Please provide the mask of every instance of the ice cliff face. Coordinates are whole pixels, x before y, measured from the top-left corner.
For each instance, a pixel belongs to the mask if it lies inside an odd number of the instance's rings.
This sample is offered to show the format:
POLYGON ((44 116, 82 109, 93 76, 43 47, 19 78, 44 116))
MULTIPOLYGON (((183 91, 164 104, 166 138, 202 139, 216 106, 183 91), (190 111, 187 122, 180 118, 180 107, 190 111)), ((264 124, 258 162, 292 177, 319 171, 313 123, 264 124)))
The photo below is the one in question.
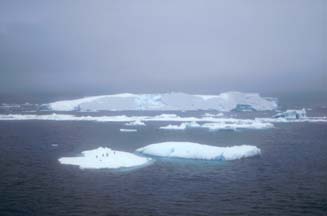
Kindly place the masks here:
POLYGON ((132 111, 141 110, 156 110, 160 111, 165 110, 177 111, 198 110, 211 110, 226 111, 237 110, 241 107, 246 107, 247 110, 255 110, 259 111, 268 110, 272 110, 277 108, 277 104, 275 100, 271 98, 265 98, 256 93, 227 92, 217 95, 194 95, 183 93, 148 94, 130 94, 126 93, 124 94, 108 95, 89 97, 73 100, 59 101, 48 104, 48 106, 51 110, 58 111, 72 111, 76 110, 85 111, 97 111, 102 110, 115 111, 128 110, 132 111))

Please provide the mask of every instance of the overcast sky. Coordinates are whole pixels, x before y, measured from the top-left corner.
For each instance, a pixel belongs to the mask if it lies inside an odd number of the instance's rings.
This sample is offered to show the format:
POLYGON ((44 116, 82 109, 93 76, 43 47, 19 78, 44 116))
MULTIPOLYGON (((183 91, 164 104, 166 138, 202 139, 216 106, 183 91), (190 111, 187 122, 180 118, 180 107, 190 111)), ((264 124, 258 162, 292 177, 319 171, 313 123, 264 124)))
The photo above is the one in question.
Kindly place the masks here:
POLYGON ((0 0, 0 92, 18 93, 29 92, 97 92, 106 93, 129 92, 139 93, 181 91, 193 93, 216 93, 229 90, 249 91, 254 92, 327 90, 327 0, 321 0, 149 0, 57 1, 33 1, 0 0))

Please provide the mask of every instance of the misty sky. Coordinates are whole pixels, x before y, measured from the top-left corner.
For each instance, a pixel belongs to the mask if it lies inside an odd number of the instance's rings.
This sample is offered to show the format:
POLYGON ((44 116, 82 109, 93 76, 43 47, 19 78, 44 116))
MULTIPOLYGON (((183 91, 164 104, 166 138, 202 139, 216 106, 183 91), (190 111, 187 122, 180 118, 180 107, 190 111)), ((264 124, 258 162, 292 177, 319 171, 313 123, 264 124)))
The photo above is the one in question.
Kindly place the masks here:
POLYGON ((112 93, 123 92, 145 93, 156 92, 182 91, 193 93, 218 93, 222 91, 234 90, 258 92, 327 90, 327 0, 148 0, 48 1, 33 1, 0 0, 0 92, 63 92, 67 91, 112 93))

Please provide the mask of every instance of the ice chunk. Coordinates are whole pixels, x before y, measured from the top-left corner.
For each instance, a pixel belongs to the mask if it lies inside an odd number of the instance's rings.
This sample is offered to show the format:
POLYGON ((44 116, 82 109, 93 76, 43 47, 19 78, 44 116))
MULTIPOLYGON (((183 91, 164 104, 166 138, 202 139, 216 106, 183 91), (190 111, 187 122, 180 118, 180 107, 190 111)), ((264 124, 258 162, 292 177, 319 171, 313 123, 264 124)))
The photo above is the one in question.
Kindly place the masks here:
POLYGON ((120 129, 120 132, 137 132, 137 129, 120 129))
POLYGON ((299 119, 306 118, 306 111, 304 108, 300 110, 288 110, 284 112, 279 113, 273 116, 274 118, 278 118, 293 119, 299 119))
POLYGON ((202 116, 205 117, 221 117, 225 115, 222 113, 214 114, 208 113, 206 113, 202 116))
POLYGON ((185 125, 181 124, 179 125, 174 125, 170 124, 165 126, 160 127, 160 129, 169 130, 184 130, 186 129, 185 125))
POLYGON ((224 130, 229 130, 248 129, 267 129, 272 128, 275 126, 273 124, 268 122, 264 122, 249 120, 241 120, 237 121, 233 121, 229 122, 230 121, 222 122, 218 122, 206 123, 200 126, 203 128, 207 128, 211 131, 224 130))
POLYGON ((186 122, 182 123, 179 125, 174 125, 168 124, 170 125, 160 127, 160 129, 173 130, 185 130, 187 128, 201 127, 201 125, 196 122, 192 121, 193 122, 186 122))
POLYGON ((112 95, 108 95, 89 97, 73 100, 58 101, 48 104, 48 106, 51 110, 60 111, 74 111, 72 110, 88 111, 111 110, 111 111, 124 110, 170 110, 174 111, 197 110, 207 110, 230 111, 239 107, 245 107, 249 110, 255 110, 259 111, 264 110, 272 110, 277 108, 276 100, 262 97, 258 94, 254 93, 228 92, 217 95, 194 95, 182 93, 149 94, 128 94, 130 93, 112 95))
POLYGON ((124 125, 128 126, 145 126, 145 123, 140 120, 134 120, 136 121, 129 122, 124 125))
POLYGON ((260 149, 255 146, 248 145, 244 145, 228 147, 218 147, 189 142, 164 142, 162 143, 158 143, 145 146, 136 150, 137 152, 149 155, 163 157, 183 158, 190 159, 217 160, 233 160, 238 159, 255 156, 261 153, 260 149))
POLYGON ((124 168, 139 166, 145 165, 152 160, 149 158, 139 156, 132 153, 125 152, 121 151, 116 151, 106 147, 100 147, 93 150, 83 151, 81 156, 73 157, 63 157, 59 159, 60 164, 75 165, 81 167, 79 168, 100 169, 107 168, 111 169, 124 168))
POLYGON ((184 130, 188 128, 206 128, 210 130, 211 131, 224 130, 228 130, 249 129, 267 129, 272 128, 275 126, 271 123, 267 122, 263 122, 256 120, 234 119, 220 119, 221 121, 206 123, 205 123, 201 125, 199 123, 192 121, 194 122, 186 122, 179 124, 181 125, 176 125, 168 124, 170 125, 160 127, 160 129, 171 130, 184 130))

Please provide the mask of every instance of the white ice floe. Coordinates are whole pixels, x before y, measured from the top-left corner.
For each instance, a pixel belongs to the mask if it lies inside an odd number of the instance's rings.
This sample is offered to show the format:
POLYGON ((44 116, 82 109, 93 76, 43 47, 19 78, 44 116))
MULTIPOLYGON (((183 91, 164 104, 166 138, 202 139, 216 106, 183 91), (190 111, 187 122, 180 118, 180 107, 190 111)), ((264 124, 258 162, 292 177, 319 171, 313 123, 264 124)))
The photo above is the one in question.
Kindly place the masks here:
POLYGON ((213 114, 211 113, 206 113, 202 116, 205 117, 221 117, 225 115, 222 113, 213 114))
POLYGON ((323 116, 325 117, 308 117, 297 119, 279 118, 258 118, 254 119, 257 121, 260 121, 264 123, 299 123, 303 122, 314 123, 323 123, 327 122, 327 117, 323 116))
POLYGON ((0 114, 0 120, 42 120, 65 121, 87 121, 110 122, 145 122, 149 121, 168 122, 190 122, 194 121, 199 122, 199 121, 204 122, 215 122, 226 121, 222 118, 206 117, 199 117, 201 118, 193 117, 181 117, 174 114, 164 114, 153 116, 128 116, 124 115, 102 116, 78 116, 67 114, 58 114, 55 113, 51 114, 42 115, 32 114, 0 114))
POLYGON ((194 95, 183 93, 146 94, 128 94, 130 93, 111 95, 106 95, 90 97, 72 100, 59 101, 48 104, 48 106, 51 110, 58 111, 71 111, 75 110, 84 111, 91 111, 108 110, 112 111, 123 110, 176 110, 182 111, 189 110, 208 110, 229 111, 244 107, 248 109, 260 111, 265 110, 272 110, 277 108, 277 104, 275 99, 262 97, 256 93, 227 92, 217 95, 194 95))
MULTIPOLYGON (((308 117, 297 119, 275 118, 266 118, 244 119, 231 118, 209 117, 184 117, 178 116, 174 114, 164 114, 153 116, 128 116, 124 115, 102 116, 78 116, 67 114, 54 114, 39 115, 35 114, 0 114, 0 121, 6 121, 29 120, 38 120, 61 121, 86 121, 109 122, 150 122, 148 121, 157 122, 198 122, 196 123, 204 122, 221 124, 217 127, 232 126, 234 125, 232 124, 241 125, 237 128, 257 128, 268 128, 272 126, 267 124, 261 124, 259 123, 298 122, 327 122, 327 117, 308 117)), ((193 126, 188 123, 188 127, 193 126)))
POLYGON ((274 127, 274 125, 273 124, 268 122, 264 122, 249 120, 238 120, 240 121, 235 121, 227 122, 229 121, 223 122, 219 122, 205 123, 201 125, 201 128, 207 128, 211 131, 224 130, 230 130, 249 129, 258 129, 256 130, 263 129, 269 129, 274 127))
POLYGON ((152 160, 149 158, 139 156, 132 153, 125 152, 121 151, 116 151, 106 147, 100 147, 94 150, 82 151, 81 156, 71 157, 63 157, 58 159, 61 164, 74 165, 78 166, 83 169, 85 168, 94 169, 98 169, 109 168, 109 169, 126 168, 140 166, 145 165, 152 160))
POLYGON ((236 119, 220 119, 220 121, 207 123, 200 124, 196 122, 185 122, 178 125, 174 125, 170 124, 169 125, 160 127, 160 129, 171 130, 184 130, 190 128, 205 128, 210 130, 211 131, 224 130, 228 130, 249 129, 267 129, 272 128, 275 126, 271 123, 267 122, 262 122, 254 120, 236 119))
POLYGON ((306 115, 306 111, 304 108, 300 110, 288 110, 284 112, 277 113, 277 114, 272 117, 276 118, 283 118, 289 120, 299 119, 303 119, 307 117, 306 115))
POLYGON ((184 130, 188 128, 201 127, 201 125, 196 122, 192 121, 193 122, 184 122, 179 125, 175 125, 169 124, 170 125, 160 127, 160 129, 171 130, 184 130))
POLYGON ((137 132, 137 129, 120 129, 120 132, 137 132))
POLYGON ((143 154, 148 155, 163 157, 181 158, 192 159, 215 160, 233 160, 238 159, 255 156, 261 153, 260 149, 255 146, 248 145, 244 145, 228 147, 219 147, 200 144, 196 143, 186 142, 162 142, 164 143, 159 143, 148 145, 144 147, 137 149, 136 151, 143 154))
POLYGON ((145 126, 145 123, 140 120, 136 120, 134 121, 125 123, 126 126, 145 126))
POLYGON ((276 114, 271 118, 256 118, 255 120, 263 122, 278 123, 288 123, 307 122, 313 123, 318 122, 327 122, 327 118, 326 116, 320 117, 308 117, 305 109, 303 108, 304 109, 296 110, 287 110, 284 112, 280 112, 276 114))

